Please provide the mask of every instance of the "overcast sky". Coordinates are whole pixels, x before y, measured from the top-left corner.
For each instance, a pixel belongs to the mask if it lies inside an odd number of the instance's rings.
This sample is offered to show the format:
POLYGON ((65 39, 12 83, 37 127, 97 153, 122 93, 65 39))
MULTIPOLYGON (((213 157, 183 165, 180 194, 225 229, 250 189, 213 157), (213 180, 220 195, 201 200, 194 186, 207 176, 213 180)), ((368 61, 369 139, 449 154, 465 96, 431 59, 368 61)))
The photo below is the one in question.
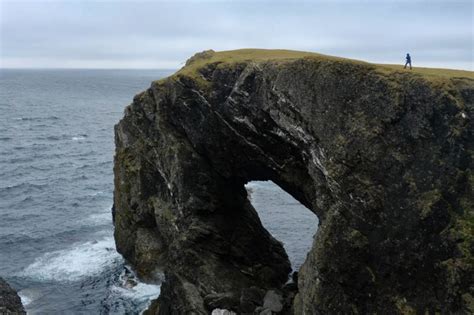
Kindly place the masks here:
POLYGON ((276 48, 311 51, 381 63, 403 63, 406 52, 411 52, 414 65, 474 70, 473 59, 474 13, 473 0, 391 0, 261 1, 257 0, 249 1, 201 1, 195 0, 181 1, 59 0, 40 1, 28 0, 0 0, 0 68, 178 68, 193 53, 207 49, 224 50, 243 48, 276 48))

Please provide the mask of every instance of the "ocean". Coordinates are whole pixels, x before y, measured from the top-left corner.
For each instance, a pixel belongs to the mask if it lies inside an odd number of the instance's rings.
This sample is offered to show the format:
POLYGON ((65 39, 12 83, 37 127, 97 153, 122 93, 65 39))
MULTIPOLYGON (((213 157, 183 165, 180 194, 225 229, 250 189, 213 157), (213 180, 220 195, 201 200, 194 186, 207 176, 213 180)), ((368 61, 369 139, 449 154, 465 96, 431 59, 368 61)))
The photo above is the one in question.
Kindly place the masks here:
MULTIPOLYGON (((18 290, 28 314, 138 314, 146 308, 150 299, 156 298, 161 290, 159 284, 148 284, 137 281, 130 267, 115 250, 111 212, 113 197, 113 165, 114 143, 113 127, 122 117, 124 107, 132 101, 134 95, 148 87, 152 81, 170 75, 173 70, 0 70, 0 275, 18 290), (130 277, 139 283, 131 288, 128 284, 130 277)), ((271 182, 251 182, 247 186, 252 193, 251 199, 265 227, 279 240, 283 242, 295 270, 302 264, 311 245, 318 221, 316 216, 271 182)))

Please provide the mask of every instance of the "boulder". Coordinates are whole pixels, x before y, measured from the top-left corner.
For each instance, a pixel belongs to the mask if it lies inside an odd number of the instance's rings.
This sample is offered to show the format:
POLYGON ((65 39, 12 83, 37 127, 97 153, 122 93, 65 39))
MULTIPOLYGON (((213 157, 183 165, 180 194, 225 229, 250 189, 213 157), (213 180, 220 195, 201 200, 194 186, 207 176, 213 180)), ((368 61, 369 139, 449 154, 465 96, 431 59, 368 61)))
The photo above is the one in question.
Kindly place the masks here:
POLYGON ((270 290, 265 294, 263 307, 272 311, 273 312, 281 312, 283 308, 282 300, 282 296, 272 290, 270 290))

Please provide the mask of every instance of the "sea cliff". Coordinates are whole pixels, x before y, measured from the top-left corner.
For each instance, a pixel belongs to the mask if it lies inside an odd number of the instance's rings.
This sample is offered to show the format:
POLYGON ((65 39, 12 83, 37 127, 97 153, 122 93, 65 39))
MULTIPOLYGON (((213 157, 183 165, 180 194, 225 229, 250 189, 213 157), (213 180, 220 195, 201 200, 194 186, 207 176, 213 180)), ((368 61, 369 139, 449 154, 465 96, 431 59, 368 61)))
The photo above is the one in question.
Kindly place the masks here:
POLYGON ((289 314, 381 314, 474 313, 473 290, 473 227, 473 161, 474 76, 472 72, 434 69, 404 70, 397 66, 379 65, 310 53, 279 50, 238 50, 223 52, 206 51, 193 56, 180 71, 168 78, 153 82, 150 88, 136 96, 115 128, 116 143, 114 209, 115 237, 118 251, 133 265, 144 280, 155 281, 159 270, 166 272, 161 294, 148 311, 153 314, 207 314, 218 308, 245 314, 277 312, 289 314), (282 244, 265 230, 249 200, 244 185, 251 180, 272 180, 318 216, 320 225, 312 247, 293 285, 286 284, 291 268, 282 244))

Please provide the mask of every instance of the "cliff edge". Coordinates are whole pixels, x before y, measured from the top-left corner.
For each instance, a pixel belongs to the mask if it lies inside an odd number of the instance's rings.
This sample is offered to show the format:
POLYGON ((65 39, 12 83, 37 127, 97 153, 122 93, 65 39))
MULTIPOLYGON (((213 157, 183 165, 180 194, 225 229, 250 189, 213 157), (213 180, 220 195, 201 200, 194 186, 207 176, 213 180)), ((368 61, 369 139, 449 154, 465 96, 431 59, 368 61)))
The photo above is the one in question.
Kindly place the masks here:
POLYGON ((148 312, 153 314, 207 314, 218 308, 245 314, 270 311, 291 314, 398 314, 453 313, 466 314, 474 312, 473 287, 474 174, 472 168, 473 159, 474 77, 473 72, 422 68, 408 72, 396 66, 378 65, 304 52, 247 49, 223 52, 206 51, 195 55, 173 76, 152 83, 150 88, 136 96, 115 128, 116 143, 114 209, 115 237, 118 251, 135 267, 142 278, 153 281, 158 270, 164 270, 166 278, 160 296, 148 312), (244 185, 251 180, 272 180, 318 216, 320 225, 312 247, 299 273, 296 285, 286 284, 291 266, 282 245, 265 230, 248 199, 244 185), (282 303, 267 303, 270 298, 282 303))

